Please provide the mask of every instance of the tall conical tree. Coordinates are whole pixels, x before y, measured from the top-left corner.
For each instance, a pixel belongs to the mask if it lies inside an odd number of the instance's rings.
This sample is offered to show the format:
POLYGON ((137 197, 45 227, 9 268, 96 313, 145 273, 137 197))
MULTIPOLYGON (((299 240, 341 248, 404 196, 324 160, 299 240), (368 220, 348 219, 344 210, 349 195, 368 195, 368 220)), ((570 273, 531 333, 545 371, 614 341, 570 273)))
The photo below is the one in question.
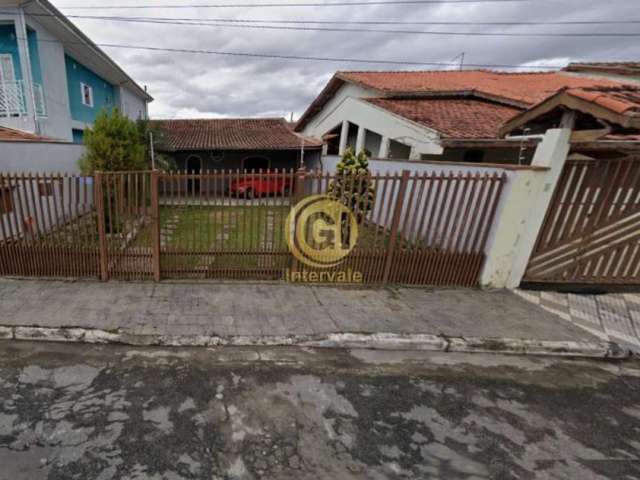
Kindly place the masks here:
POLYGON ((363 151, 356 155, 352 148, 348 148, 343 155, 341 160, 336 167, 336 174, 335 179, 329 184, 328 194, 335 198, 351 210, 356 216, 359 225, 369 212, 373 209, 375 198, 375 188, 370 174, 369 165, 367 154, 363 151))

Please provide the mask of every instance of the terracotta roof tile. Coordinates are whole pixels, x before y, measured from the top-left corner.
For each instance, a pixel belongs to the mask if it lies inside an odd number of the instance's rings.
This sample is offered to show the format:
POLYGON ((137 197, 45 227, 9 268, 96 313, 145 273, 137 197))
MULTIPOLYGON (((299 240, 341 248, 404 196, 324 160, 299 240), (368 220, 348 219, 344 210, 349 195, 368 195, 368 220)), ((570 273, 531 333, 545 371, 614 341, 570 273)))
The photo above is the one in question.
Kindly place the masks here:
POLYGON ((481 70, 467 71, 338 71, 308 108, 299 121, 296 130, 301 131, 308 123, 336 93, 345 82, 355 83, 378 92, 381 97, 402 97, 449 96, 466 94, 523 108, 527 108, 552 96, 563 88, 608 87, 620 86, 622 83, 600 78, 583 77, 561 72, 525 73, 510 73, 481 70))
POLYGON ((618 114, 629 115, 640 115, 640 87, 628 86, 608 88, 591 88, 569 89, 565 92, 569 95, 591 102, 618 114))
POLYGON ((166 148, 172 151, 221 150, 283 150, 300 149, 303 137, 307 148, 321 148, 322 142, 314 139, 306 138, 294 132, 284 119, 276 118, 264 118, 260 119, 204 119, 182 120, 153 120, 151 124, 164 130, 166 148))
POLYGON ((43 137, 30 133, 18 130, 8 128, 4 127, 0 127, 0 141, 19 142, 49 142, 54 140, 49 138, 43 137))
POLYGON ((552 73, 508 73, 488 71, 436 71, 426 72, 396 71, 394 72, 338 72, 337 76, 344 80, 354 82, 388 94, 403 94, 473 92, 517 103, 526 106, 537 103, 551 96, 563 88, 575 88, 601 86, 620 86, 619 82, 601 79, 573 76, 556 72, 552 73))
POLYGON ((472 139, 496 138, 499 127, 506 121, 519 113, 520 109, 475 99, 458 98, 428 99, 395 99, 373 98, 366 100, 384 109, 435 130, 439 132, 443 138, 472 139))

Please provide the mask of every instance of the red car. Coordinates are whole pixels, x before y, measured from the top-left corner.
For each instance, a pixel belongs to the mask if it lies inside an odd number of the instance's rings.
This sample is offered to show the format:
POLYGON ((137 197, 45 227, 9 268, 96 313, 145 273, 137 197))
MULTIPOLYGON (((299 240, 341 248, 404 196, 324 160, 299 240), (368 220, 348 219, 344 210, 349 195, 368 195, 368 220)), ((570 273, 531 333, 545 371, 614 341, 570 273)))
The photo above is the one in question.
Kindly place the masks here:
POLYGON ((292 182, 290 177, 279 174, 266 174, 243 175, 239 180, 232 180, 229 188, 229 192, 232 196, 236 196, 240 198, 254 198, 264 196, 274 195, 289 196, 292 190, 292 182))

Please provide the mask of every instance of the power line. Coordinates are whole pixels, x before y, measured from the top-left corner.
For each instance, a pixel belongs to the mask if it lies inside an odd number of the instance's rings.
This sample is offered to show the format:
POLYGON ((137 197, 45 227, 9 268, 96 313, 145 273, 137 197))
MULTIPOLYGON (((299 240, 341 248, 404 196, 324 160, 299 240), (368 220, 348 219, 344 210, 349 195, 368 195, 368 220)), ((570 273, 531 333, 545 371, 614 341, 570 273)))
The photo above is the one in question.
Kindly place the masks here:
MULTIPOLYGON (((143 46, 123 44, 95 43, 95 46, 102 48, 111 48, 135 50, 178 53, 243 57, 282 59, 287 60, 322 61, 340 63, 353 63, 383 65, 398 65, 420 67, 438 67, 442 68, 459 67, 459 63, 443 62, 424 62, 393 60, 380 60, 353 58, 331 57, 322 57, 298 55, 272 54, 267 54, 251 52, 231 52, 214 50, 143 46)), ((517 69, 540 70, 558 70, 564 67, 560 65, 547 65, 525 66, 521 65, 464 63, 466 67, 480 69, 517 69)), ((56 40, 37 39, 38 42, 51 43, 66 45, 88 45, 84 42, 63 42, 56 40)))
MULTIPOLYGON (((640 24, 640 20, 609 20, 587 21, 578 20, 574 21, 533 21, 509 22, 489 21, 485 22, 465 21, 379 21, 375 20, 367 21, 337 20, 283 20, 249 19, 209 18, 151 17, 96 16, 90 15, 65 15, 69 18, 88 19, 120 19, 143 20, 174 21, 190 21, 224 23, 255 23, 278 24, 310 24, 349 25, 432 25, 455 26, 532 26, 555 25, 611 25, 640 24)), ((39 16, 56 16, 51 14, 29 14, 39 16)))
POLYGON ((164 5, 146 5, 88 6, 63 6, 58 8, 69 10, 108 10, 131 9, 182 9, 205 8, 239 8, 250 7, 255 8, 270 7, 318 7, 384 5, 448 4, 465 4, 520 3, 529 2, 533 0, 373 0, 369 1, 357 1, 349 2, 339 1, 335 2, 291 3, 255 3, 225 4, 201 4, 179 5, 172 4, 164 5))
MULTIPOLYGON (((160 19, 137 17, 89 16, 79 16, 69 16, 69 18, 82 18, 94 20, 150 24, 211 27, 224 28, 240 28, 264 30, 301 31, 368 33, 399 34, 442 36, 498 37, 632 37, 640 37, 640 33, 632 32, 516 32, 474 32, 440 31, 375 29, 359 28, 319 27, 233 23, 207 23, 199 21, 179 21, 160 19)), ((48 16, 61 17, 60 15, 48 14, 34 14, 31 16, 48 16)))

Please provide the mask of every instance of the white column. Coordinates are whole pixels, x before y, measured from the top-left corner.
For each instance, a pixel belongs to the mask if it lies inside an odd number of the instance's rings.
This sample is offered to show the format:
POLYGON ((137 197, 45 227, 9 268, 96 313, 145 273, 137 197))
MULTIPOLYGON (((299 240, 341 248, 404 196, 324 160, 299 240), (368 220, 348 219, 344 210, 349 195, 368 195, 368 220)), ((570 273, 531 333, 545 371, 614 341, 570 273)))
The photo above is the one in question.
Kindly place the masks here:
POLYGON ((339 152, 340 155, 344 155, 345 152, 347 148, 348 142, 349 124, 350 123, 346 120, 342 122, 342 125, 340 137, 339 152))
POLYGON ((415 148, 417 147, 411 147, 409 158, 409 160, 420 160, 421 158, 419 151, 415 148))
POLYGON ((23 89, 27 113, 27 117, 22 119, 23 123, 23 129, 37 133, 37 124, 35 116, 35 102, 33 92, 33 82, 31 69, 30 56, 28 47, 27 32, 23 11, 20 9, 18 14, 15 18, 15 26, 21 70, 23 89))
POLYGON ((390 147, 390 138, 386 137, 382 137, 379 152, 379 158, 384 159, 388 158, 390 147))
POLYGON ((546 167, 550 170, 523 170, 511 172, 496 215, 487 253, 487 258, 481 277, 481 286, 489 288, 517 288, 521 282, 553 196, 555 188, 566 162, 570 149, 570 140, 572 131, 570 118, 563 124, 570 128, 551 129, 547 131, 541 144, 537 148, 531 166, 546 167))
POLYGON ((358 129, 355 149, 357 154, 364 150, 365 146, 366 132, 365 128, 359 125, 358 129))

